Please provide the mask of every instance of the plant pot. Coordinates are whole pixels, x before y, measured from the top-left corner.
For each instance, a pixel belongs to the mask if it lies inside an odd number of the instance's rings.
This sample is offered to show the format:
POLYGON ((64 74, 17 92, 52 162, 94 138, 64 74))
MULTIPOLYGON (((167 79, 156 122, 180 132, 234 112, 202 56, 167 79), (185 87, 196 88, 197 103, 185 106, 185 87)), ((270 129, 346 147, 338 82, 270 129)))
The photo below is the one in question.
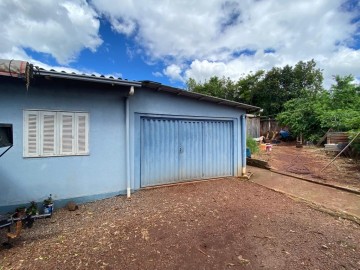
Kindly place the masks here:
POLYGON ((45 205, 44 206, 44 214, 51 214, 53 213, 54 205, 53 203, 45 205))
POLYGON ((26 208, 24 207, 20 207, 16 209, 15 213, 15 217, 19 218, 26 215, 26 208))

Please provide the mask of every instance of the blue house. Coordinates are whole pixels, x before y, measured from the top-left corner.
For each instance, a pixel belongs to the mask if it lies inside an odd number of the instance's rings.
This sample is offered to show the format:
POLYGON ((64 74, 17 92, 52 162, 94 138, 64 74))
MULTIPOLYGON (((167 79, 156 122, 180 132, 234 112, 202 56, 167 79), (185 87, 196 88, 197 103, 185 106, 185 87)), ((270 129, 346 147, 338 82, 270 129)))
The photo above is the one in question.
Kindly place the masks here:
POLYGON ((11 62, 2 60, 3 66, 8 63, 10 72, 0 70, 0 123, 13 124, 13 148, 0 158, 0 213, 14 210, 16 206, 26 204, 33 200, 40 202, 51 193, 58 207, 70 200, 80 203, 122 194, 130 196, 131 192, 147 186, 228 176, 240 176, 246 172, 245 146, 246 130, 246 112, 258 111, 257 107, 190 92, 149 81, 141 82, 98 76, 51 71, 34 68, 26 62, 17 62, 23 69, 11 72, 11 62))

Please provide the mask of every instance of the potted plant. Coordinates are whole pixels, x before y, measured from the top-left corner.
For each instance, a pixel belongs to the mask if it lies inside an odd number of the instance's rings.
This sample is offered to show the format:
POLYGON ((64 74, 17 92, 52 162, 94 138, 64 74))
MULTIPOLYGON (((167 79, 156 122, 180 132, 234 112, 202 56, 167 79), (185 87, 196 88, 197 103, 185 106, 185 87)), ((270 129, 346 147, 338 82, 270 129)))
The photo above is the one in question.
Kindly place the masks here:
POLYGON ((26 214, 29 215, 34 216, 32 215, 37 215, 38 213, 37 205, 35 201, 31 201, 30 204, 30 205, 26 210, 26 214))
POLYGON ((37 203, 35 201, 31 201, 30 204, 31 205, 27 208, 26 209, 26 217, 24 223, 27 228, 31 228, 32 227, 34 222, 34 218, 33 217, 39 214, 38 212, 37 203))
POLYGON ((22 207, 17 207, 15 211, 14 217, 19 218, 20 218, 25 215, 27 210, 25 206, 20 206, 22 207))
POLYGON ((50 214, 50 216, 53 212, 54 203, 53 202, 52 196, 50 193, 50 196, 46 199, 43 201, 44 210, 44 214, 50 214))

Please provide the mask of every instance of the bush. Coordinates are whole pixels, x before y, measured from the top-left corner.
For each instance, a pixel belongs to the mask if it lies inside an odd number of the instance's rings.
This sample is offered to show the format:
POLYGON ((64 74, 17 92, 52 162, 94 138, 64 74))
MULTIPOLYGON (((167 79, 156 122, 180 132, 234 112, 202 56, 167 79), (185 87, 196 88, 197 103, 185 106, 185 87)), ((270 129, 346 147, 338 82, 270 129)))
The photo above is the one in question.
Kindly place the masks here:
POLYGON ((350 147, 351 156, 357 159, 359 159, 360 155, 360 135, 357 136, 357 135, 360 131, 360 130, 353 130, 348 133, 349 135, 349 140, 352 140, 356 135, 357 137, 352 143, 350 147))
POLYGON ((257 153, 259 151, 259 147, 257 142, 251 137, 253 136, 247 135, 246 143, 246 147, 250 149, 251 153, 257 153))

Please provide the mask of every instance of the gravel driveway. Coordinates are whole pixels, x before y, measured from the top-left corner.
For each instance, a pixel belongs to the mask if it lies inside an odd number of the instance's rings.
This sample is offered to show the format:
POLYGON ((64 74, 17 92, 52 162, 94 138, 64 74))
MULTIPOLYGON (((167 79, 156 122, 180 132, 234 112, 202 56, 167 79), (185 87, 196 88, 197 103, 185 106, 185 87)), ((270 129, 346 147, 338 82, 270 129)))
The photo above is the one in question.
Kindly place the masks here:
MULTIPOLYGON (((56 211, 52 218, 36 221, 33 228, 24 230, 21 238, 14 242, 15 247, 9 250, 0 249, 0 269, 360 269, 360 227, 356 223, 331 216, 313 209, 304 204, 250 182, 245 182, 231 178, 139 191, 129 200, 122 196, 83 205, 75 213, 62 209, 56 211)), ((0 233, 2 242, 6 231, 2 229, 0 233)))

